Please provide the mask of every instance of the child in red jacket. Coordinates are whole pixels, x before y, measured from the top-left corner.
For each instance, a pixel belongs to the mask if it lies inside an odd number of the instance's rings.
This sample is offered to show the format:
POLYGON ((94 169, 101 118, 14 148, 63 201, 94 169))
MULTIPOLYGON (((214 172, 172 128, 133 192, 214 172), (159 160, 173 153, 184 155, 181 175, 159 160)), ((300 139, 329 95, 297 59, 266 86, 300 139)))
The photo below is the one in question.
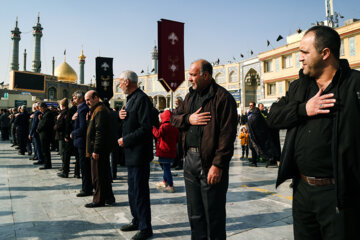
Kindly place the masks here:
POLYGON ((173 180, 171 172, 171 165, 173 161, 176 157, 177 149, 177 143, 179 139, 179 133, 178 129, 170 124, 170 119, 172 114, 169 110, 165 110, 160 116, 161 121, 159 129, 154 126, 152 131, 155 138, 157 139, 156 154, 159 158, 158 160, 161 165, 162 163, 164 173, 163 176, 163 181, 156 184, 157 187, 163 189, 163 191, 172 193, 176 191, 173 186, 173 180))

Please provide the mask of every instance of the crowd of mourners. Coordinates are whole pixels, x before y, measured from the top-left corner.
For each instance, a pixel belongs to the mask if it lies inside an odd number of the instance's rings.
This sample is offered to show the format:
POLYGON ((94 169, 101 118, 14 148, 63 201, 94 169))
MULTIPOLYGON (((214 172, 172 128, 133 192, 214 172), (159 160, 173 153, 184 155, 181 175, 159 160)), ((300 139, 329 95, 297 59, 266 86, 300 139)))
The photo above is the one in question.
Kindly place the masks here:
MULTIPOLYGON (((1 109, 0 116, 1 140, 10 140, 14 148, 18 150, 19 155, 28 154, 34 165, 40 165, 39 170, 52 169, 51 151, 61 156, 62 165, 58 170, 57 175, 62 178, 68 178, 70 171, 70 158, 75 157, 73 178, 82 178, 82 187, 77 197, 93 196, 93 202, 84 206, 89 208, 114 204, 115 200, 111 184, 113 180, 117 178, 117 165, 125 166, 125 159, 123 146, 117 141, 122 137, 121 117, 120 108, 111 109, 108 103, 100 101, 96 91, 90 91, 85 94, 77 90, 71 99, 64 98, 58 102, 58 106, 50 105, 44 102, 37 102, 33 104, 32 111, 28 111, 25 105, 16 108, 6 109, 1 109), (99 156, 93 155, 95 151, 100 153, 102 160, 97 162, 99 156), (92 143, 96 140, 101 146, 96 150, 97 145, 92 143)), ((171 168, 178 170, 182 169, 184 153, 181 141, 182 137, 182 129, 173 126, 170 122, 172 115, 177 113, 184 103, 182 97, 176 97, 175 102, 176 108, 172 111, 167 109, 160 112, 152 106, 152 132, 155 149, 155 154, 158 158, 156 162, 160 165, 163 171, 163 181, 156 183, 156 187, 165 192, 171 193, 175 192, 171 168)), ((260 157, 265 158, 267 166, 278 159, 276 154, 268 153, 264 145, 268 132, 265 122, 267 111, 263 104, 259 104, 258 109, 252 101, 248 111, 243 115, 238 115, 238 124, 240 128, 239 137, 242 150, 241 160, 249 160, 252 166, 256 166, 260 157), (253 158, 249 158, 249 147, 253 158)))

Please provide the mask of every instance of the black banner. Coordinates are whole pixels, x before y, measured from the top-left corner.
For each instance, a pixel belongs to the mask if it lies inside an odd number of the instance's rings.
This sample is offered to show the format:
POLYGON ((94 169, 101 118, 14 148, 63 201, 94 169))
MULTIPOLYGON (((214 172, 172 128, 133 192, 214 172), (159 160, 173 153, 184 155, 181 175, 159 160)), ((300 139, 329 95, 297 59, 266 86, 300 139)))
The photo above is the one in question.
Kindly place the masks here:
POLYGON ((113 58, 97 57, 96 60, 96 90, 98 93, 100 98, 104 101, 108 101, 112 98, 113 94, 113 58))

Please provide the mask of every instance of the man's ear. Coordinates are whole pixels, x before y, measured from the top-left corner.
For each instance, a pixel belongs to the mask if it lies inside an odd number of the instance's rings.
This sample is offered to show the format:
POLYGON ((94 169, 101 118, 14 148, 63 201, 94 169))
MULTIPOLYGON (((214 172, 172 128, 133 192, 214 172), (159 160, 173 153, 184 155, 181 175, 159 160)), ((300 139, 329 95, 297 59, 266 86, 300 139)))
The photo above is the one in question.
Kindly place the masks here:
POLYGON ((328 59, 331 55, 331 50, 328 48, 324 48, 321 53, 322 54, 322 58, 324 61, 328 59))

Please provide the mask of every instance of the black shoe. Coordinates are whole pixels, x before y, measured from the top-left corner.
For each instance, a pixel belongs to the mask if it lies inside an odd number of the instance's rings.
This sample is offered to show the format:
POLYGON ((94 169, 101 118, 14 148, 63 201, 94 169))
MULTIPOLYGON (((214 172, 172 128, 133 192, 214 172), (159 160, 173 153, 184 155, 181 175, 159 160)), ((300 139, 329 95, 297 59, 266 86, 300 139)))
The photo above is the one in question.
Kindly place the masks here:
POLYGON ((9 147, 13 147, 17 145, 13 144, 9 147))
POLYGON ((18 155, 25 155, 25 153, 20 151, 19 150, 18 155))
POLYGON ((132 224, 134 223, 130 223, 125 225, 124 225, 120 227, 120 230, 125 232, 130 231, 134 231, 138 230, 138 225, 132 224))
POLYGON ((14 148, 17 149, 17 150, 21 148, 18 146, 14 148))
POLYGON ((39 170, 51 169, 53 167, 43 166, 45 167, 40 167, 39 170))
POLYGON ((113 199, 105 200, 105 204, 110 205, 114 204, 115 202, 115 198, 111 198, 113 199))
POLYGON ((257 167, 257 163, 250 163, 249 166, 256 167, 257 167))
POLYGON ((58 169, 59 172, 63 171, 63 168, 61 167, 59 168, 58 169))
POLYGON ((28 152, 28 155, 31 156, 32 154, 32 152, 28 152))
POLYGON ((82 197, 91 196, 94 194, 92 192, 88 193, 85 192, 81 190, 80 193, 77 194, 76 197, 82 197))
POLYGON ((34 162, 33 165, 40 165, 45 163, 42 161, 36 161, 38 162, 34 162))
POLYGON ((68 173, 60 172, 56 174, 58 175, 57 176, 61 177, 62 178, 68 178, 68 173))
POLYGON ((153 234, 152 230, 143 230, 139 231, 130 239, 135 240, 145 240, 151 237, 153 234))
POLYGON ((92 203, 90 203, 83 205, 87 208, 92 208, 101 207, 105 206, 105 204, 90 202, 92 203))
POLYGON ((79 174, 74 174, 74 178, 81 178, 79 174))

